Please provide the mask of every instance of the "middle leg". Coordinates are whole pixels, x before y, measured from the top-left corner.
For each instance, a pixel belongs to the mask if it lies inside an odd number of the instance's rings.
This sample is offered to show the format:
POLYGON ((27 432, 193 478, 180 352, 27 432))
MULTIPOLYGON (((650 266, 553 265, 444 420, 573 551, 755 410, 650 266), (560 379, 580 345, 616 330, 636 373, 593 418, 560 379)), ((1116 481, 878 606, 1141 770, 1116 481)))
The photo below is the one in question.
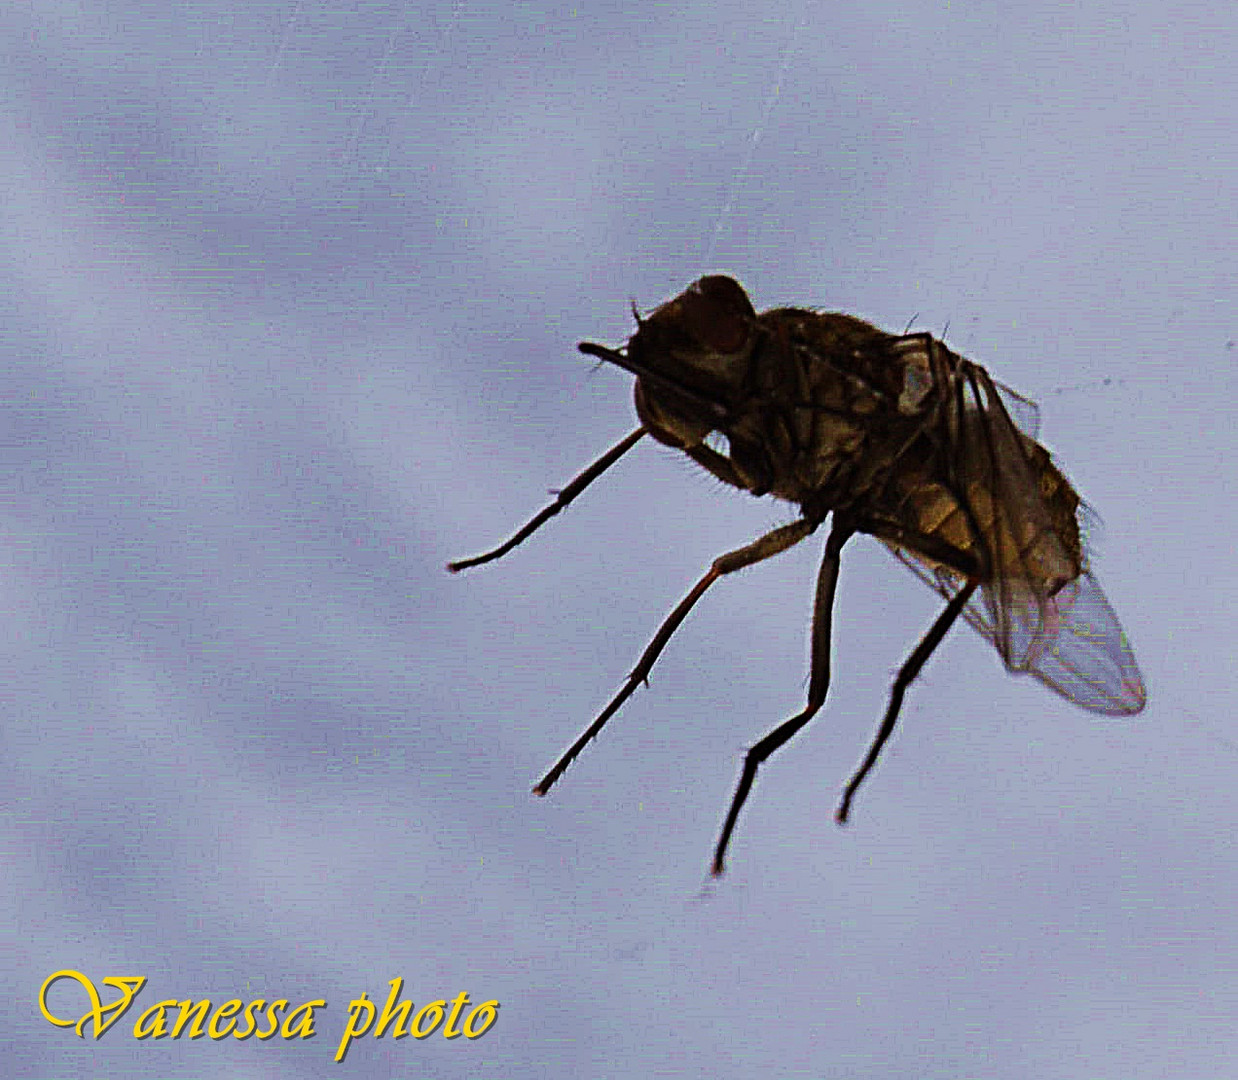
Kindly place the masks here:
POLYGON ((810 535, 818 527, 819 521, 808 518, 800 518, 792 523, 776 528, 750 544, 717 557, 707 572, 662 624, 623 686, 603 711, 568 749, 532 791, 535 795, 544 796, 582 750, 600 731, 609 719, 647 677, 657 658, 687 614, 711 585, 721 577, 779 554, 810 535))
POLYGON ((715 852, 711 872, 715 877, 723 874, 726 851, 740 812, 748 796, 760 765, 804 727, 823 704, 827 694, 830 676, 830 643, 833 606, 840 563, 841 550, 853 533, 851 525, 836 523, 828 538, 817 584, 811 639, 810 681, 807 705, 803 711, 781 724, 748 750, 739 782, 724 824, 715 852))

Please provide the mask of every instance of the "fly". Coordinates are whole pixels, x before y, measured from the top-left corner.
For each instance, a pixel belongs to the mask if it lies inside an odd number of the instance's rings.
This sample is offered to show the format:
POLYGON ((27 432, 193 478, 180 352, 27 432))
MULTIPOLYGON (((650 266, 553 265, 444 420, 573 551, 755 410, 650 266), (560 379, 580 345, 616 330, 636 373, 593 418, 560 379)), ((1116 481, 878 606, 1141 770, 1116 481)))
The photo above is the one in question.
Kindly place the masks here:
POLYGON ((1089 567, 1080 531, 1081 499, 1036 439, 1036 406, 996 383, 987 372, 925 333, 892 335, 852 316, 787 307, 756 313, 743 287, 729 277, 709 275, 644 317, 622 351, 586 341, 579 349, 635 374, 635 407, 642 425, 587 468, 508 541, 486 554, 448 564, 452 573, 501 557, 561 510, 646 434, 684 453, 716 477, 755 496, 771 495, 799 506, 799 518, 719 557, 660 627, 622 688, 533 790, 543 796, 641 683, 684 618, 715 580, 788 550, 832 519, 816 587, 807 706, 750 747, 713 856, 712 874, 721 875, 730 838, 760 765, 804 727, 824 703, 829 682, 831 619, 842 548, 858 532, 876 537, 948 603, 900 668, 875 739, 844 792, 835 820, 845 824, 855 795, 894 729, 905 691, 960 615, 991 642, 1011 673, 1029 673, 1082 708, 1107 715, 1134 715, 1146 705, 1146 690, 1125 634, 1089 567))

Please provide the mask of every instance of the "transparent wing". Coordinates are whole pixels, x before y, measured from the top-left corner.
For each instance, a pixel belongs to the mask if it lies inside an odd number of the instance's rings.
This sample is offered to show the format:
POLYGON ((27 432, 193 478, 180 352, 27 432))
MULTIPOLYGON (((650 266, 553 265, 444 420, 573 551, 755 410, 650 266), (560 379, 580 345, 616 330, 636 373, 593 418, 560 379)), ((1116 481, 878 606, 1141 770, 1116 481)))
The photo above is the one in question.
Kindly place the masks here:
MULTIPOLYGON (((1007 656, 983 599, 972 599, 963 612, 968 622, 993 644, 1012 673, 1031 673, 1056 692, 1087 710, 1117 717, 1137 713, 1146 705, 1146 690, 1132 650, 1115 613, 1094 576, 1086 570, 1049 599, 1035 600, 1029 593, 1022 607, 1006 612, 1007 620, 1021 623, 1016 635, 1036 640, 1038 648, 1014 660, 1007 656)), ((936 567, 908 549, 887 544, 899 559, 946 599, 954 597, 965 579, 944 568, 936 567)))
POLYGON ((1038 437, 1040 422, 1040 410, 1036 403, 996 380, 992 380, 1007 412, 1018 428, 1025 434, 1034 440, 1038 437))
MULTIPOLYGON (((1055 691, 1084 708, 1109 715, 1128 715, 1142 710, 1147 695, 1132 651, 1115 613, 1086 565, 1079 534, 1079 498, 1031 435, 1037 417, 1017 403, 1032 404, 1000 387, 978 366, 956 357, 947 420, 955 493, 987 562, 987 576, 963 612, 968 621, 993 644, 1010 671, 1031 673, 1055 691), (1007 405, 1014 398, 1025 435, 1014 425, 1007 405)), ((965 576, 907 547, 888 543, 895 555, 948 600, 965 584, 965 576)))

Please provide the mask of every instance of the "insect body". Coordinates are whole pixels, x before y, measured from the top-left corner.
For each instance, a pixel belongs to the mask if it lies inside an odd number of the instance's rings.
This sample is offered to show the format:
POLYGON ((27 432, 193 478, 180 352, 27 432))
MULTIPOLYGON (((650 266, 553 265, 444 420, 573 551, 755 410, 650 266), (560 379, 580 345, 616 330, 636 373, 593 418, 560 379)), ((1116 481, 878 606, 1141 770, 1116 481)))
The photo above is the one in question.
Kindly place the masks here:
POLYGON ((504 555, 570 501, 646 434, 682 451, 718 478, 755 495, 771 494, 799 506, 798 519, 720 557, 661 626, 622 689, 533 790, 543 795, 643 680, 690 608, 718 578, 787 550, 832 518, 815 596, 808 705, 750 748, 713 859, 713 872, 720 875, 733 828, 761 763, 806 725, 824 702, 829 680, 831 615, 842 547, 857 532, 876 537, 949 602, 901 668, 893 684, 889 707, 867 755, 845 790, 836 820, 846 821, 855 794, 894 728, 905 690, 960 614, 992 643, 1011 672, 1028 672, 1083 708, 1115 716, 1139 712, 1147 700, 1139 669, 1118 620, 1088 568, 1079 528, 1080 499, 1035 437, 1035 407, 927 334, 890 335, 854 317, 787 307, 757 314, 741 286, 730 277, 705 277, 643 319, 623 351, 583 342, 581 350, 635 373, 635 405, 642 425, 565 487, 554 502, 498 549, 448 566, 454 572, 504 555))

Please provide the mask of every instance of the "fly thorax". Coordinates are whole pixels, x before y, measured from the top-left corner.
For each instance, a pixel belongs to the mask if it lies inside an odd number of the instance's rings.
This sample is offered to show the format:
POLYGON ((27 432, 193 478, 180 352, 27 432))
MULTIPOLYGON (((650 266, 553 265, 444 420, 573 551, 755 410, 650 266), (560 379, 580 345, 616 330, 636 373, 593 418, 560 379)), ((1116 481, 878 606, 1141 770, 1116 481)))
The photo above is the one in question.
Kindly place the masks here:
POLYGON ((901 368, 901 386, 898 393, 897 406, 899 413, 905 416, 913 416, 924 412, 930 395, 935 385, 930 349, 935 344, 927 334, 905 336, 894 343, 893 351, 901 368))

